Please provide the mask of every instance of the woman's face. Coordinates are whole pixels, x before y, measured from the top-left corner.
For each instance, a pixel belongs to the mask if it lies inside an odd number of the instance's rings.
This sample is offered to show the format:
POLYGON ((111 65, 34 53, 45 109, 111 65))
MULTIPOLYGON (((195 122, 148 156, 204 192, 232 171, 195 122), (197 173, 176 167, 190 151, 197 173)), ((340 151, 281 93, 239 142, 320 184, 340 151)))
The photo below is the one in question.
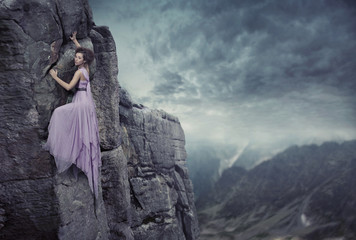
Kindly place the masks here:
POLYGON ((84 63, 83 54, 81 53, 76 53, 74 61, 75 62, 75 66, 79 66, 83 64, 84 63))

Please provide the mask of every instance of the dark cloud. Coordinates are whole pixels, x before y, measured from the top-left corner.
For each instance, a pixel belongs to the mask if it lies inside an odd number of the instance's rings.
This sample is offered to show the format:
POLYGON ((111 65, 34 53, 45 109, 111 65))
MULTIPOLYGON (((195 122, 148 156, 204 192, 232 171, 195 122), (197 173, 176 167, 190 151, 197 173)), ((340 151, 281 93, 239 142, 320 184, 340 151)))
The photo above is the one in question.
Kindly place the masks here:
POLYGON ((194 103, 198 103, 199 102, 198 98, 198 94, 196 86, 187 80, 178 73, 174 73, 169 71, 165 71, 160 75, 159 80, 155 81, 155 85, 151 93, 154 94, 159 102, 168 102, 172 103, 177 104, 177 103, 190 105, 194 103))
MULTIPOLYGON (((134 39, 129 39, 132 49, 141 49, 143 53, 138 62, 137 69, 148 69, 147 76, 152 86, 139 99, 157 107, 166 107, 166 111, 173 111, 186 125, 195 126, 188 131, 205 136, 209 132, 211 138, 221 139, 226 138, 242 139, 259 138, 269 142, 272 136, 282 135, 284 140, 305 136, 321 136, 325 139, 344 135, 350 138, 355 137, 356 127, 356 77, 356 6, 355 1, 333 1, 319 0, 253 1, 247 0, 215 1, 165 1, 155 0, 153 1, 115 1, 115 21, 127 23, 128 28, 136 34, 134 39)), ((125 33, 120 33, 118 37, 125 40, 125 33)), ((98 4, 92 8, 102 8, 98 4)))
MULTIPOLYGON (((354 10, 348 9, 344 3, 329 4, 324 1, 267 1, 263 2, 239 1, 215 1, 208 4, 204 1, 199 4, 195 2, 193 6, 186 4, 185 8, 191 7, 196 15, 187 23, 182 25, 174 21, 168 27, 169 31, 152 32, 148 37, 153 44, 148 45, 148 51, 151 55, 153 60, 163 62, 173 56, 178 66, 173 67, 176 72, 193 71, 202 82, 202 93, 206 93, 205 98, 221 97, 224 102, 227 96, 234 100, 237 95, 245 97, 255 95, 267 97, 278 97, 288 92, 307 88, 311 84, 319 84, 330 85, 346 91, 351 89, 355 91, 355 81, 352 77, 355 73, 356 62, 351 54, 356 47, 355 29, 356 29, 354 10), (240 68, 233 63, 244 59, 246 57, 244 64, 240 68), (186 53, 190 51, 196 53, 191 56, 186 53), (237 80, 242 84, 234 84, 237 80)), ((171 11, 174 4, 170 3, 171 8, 167 8, 162 11, 171 11)))
POLYGON ((160 84, 156 84, 154 90, 153 88, 153 92, 154 94, 163 95, 170 95, 176 93, 178 93, 184 91, 183 87, 183 78, 178 73, 174 73, 167 71, 161 74, 160 84))

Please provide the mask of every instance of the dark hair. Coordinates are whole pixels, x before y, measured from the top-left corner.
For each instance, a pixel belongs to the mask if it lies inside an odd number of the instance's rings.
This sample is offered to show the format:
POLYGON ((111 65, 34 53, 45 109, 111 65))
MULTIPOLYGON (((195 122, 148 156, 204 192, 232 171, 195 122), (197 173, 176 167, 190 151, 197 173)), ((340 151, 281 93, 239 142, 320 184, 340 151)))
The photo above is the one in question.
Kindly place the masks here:
POLYGON ((94 58, 94 52, 91 50, 87 48, 82 47, 78 47, 75 52, 76 54, 78 53, 82 53, 83 55, 83 60, 84 60, 86 64, 90 65, 93 62, 94 58))

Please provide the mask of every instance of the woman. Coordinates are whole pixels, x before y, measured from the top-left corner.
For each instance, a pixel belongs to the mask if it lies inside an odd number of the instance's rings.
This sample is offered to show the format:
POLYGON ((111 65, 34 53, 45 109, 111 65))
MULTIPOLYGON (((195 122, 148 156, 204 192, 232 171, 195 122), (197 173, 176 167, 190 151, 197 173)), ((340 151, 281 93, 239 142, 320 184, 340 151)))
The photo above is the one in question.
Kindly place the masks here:
POLYGON ((88 178, 89 184, 96 197, 98 196, 98 169, 101 165, 97 115, 96 117, 95 106, 91 92, 89 78, 89 65, 94 59, 94 54, 90 49, 82 48, 76 38, 76 32, 74 32, 71 39, 77 47, 74 62, 78 69, 75 73, 70 83, 66 83, 57 76, 57 70, 50 69, 50 74, 55 81, 68 91, 76 86, 77 90, 74 96, 72 102, 63 106, 56 108, 52 115, 48 129, 49 135, 44 148, 49 151, 54 157, 59 172, 63 172, 69 168, 74 164, 85 173, 88 178))

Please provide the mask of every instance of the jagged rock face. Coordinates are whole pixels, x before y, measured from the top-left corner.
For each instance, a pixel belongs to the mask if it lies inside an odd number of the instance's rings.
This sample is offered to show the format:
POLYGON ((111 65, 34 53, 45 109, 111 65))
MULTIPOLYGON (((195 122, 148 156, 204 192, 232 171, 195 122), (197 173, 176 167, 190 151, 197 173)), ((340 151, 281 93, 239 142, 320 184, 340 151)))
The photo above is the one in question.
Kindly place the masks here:
MULTIPOLYGON (((94 26, 90 8, 86 0, 46 1, 39 0, 15 1, 4 0, 0 2, 0 27, 2 36, 0 40, 0 102, 0 157, 2 166, 0 170, 0 239, 134 239, 134 234, 147 239, 153 231, 160 236, 160 230, 169 232, 178 239, 184 239, 184 235, 196 238, 195 232, 187 235, 191 230, 185 224, 191 221, 192 225, 197 228, 194 206, 189 186, 190 182, 184 164, 185 156, 184 145, 170 141, 161 147, 159 142, 151 143, 150 152, 143 152, 149 149, 141 146, 142 142, 132 134, 124 134, 129 145, 121 145, 121 131, 119 110, 120 96, 120 89, 117 79, 118 70, 115 43, 108 28, 94 26), (47 129, 52 111, 57 107, 69 101, 73 93, 64 91, 47 73, 51 67, 58 68, 58 76, 69 83, 76 69, 73 61, 75 45, 68 38, 75 29, 81 45, 94 50, 96 59, 90 69, 91 86, 97 109, 102 155, 101 183, 99 183, 99 198, 94 202, 85 174, 79 174, 78 180, 69 172, 57 175, 53 157, 41 147, 47 137, 47 129), (136 162, 127 166, 128 156, 127 147, 135 146, 135 154, 147 156, 144 161, 151 164, 142 166, 141 170, 146 174, 148 166, 170 172, 150 178, 140 175, 136 162), (144 217, 145 221, 141 221, 139 217, 147 216, 134 208, 139 198, 148 215, 173 206, 169 211, 171 218, 161 217, 165 223, 159 226, 153 225, 150 217, 144 217), (162 201, 163 207, 144 199, 154 196, 162 201), (176 149, 180 149, 183 155, 169 156, 176 149), (183 220, 177 220, 172 213, 179 215, 183 220), (132 198, 132 192, 137 193, 137 198, 132 198), (163 156, 158 160, 152 156, 163 156), (183 206, 179 212, 174 209, 183 206), (153 187, 151 192, 147 186, 153 187), (164 182, 169 182, 166 188, 164 182)), ((180 127, 167 125, 160 137, 169 139, 178 132, 180 138, 184 137, 180 127)), ((132 126, 141 121, 143 116, 132 115, 132 126)), ((151 128, 159 128, 153 124, 162 124, 152 121, 151 128)), ((130 114, 135 111, 129 109, 130 114)))
POLYGON ((131 189, 132 227, 134 233, 135 239, 146 239, 148 235, 150 239, 197 239, 198 235, 198 225, 195 212, 192 184, 189 178, 185 162, 186 157, 184 133, 177 118, 162 111, 155 110, 151 110, 141 105, 133 104, 130 97, 123 88, 121 92, 120 112, 122 131, 122 143, 125 154, 128 160, 129 178, 131 189))
MULTIPOLYGON (((216 201, 223 198, 219 194, 211 195, 206 198, 207 203, 199 209, 204 239, 215 239, 209 237, 214 231, 234 239, 249 239, 253 237, 265 237, 269 239, 285 236, 297 236, 303 239, 323 239, 329 237, 343 237, 347 239, 354 239, 356 235, 356 211, 356 192, 354 187, 355 180, 356 140, 341 144, 333 143, 326 143, 320 146, 315 145, 299 147, 292 147, 247 172, 241 178, 239 169, 229 169, 229 171, 238 171, 239 178, 228 191, 222 192, 225 198, 217 206, 216 201), (208 229, 210 233, 206 234, 208 229)), ((220 193, 216 189, 214 193, 220 193)))

